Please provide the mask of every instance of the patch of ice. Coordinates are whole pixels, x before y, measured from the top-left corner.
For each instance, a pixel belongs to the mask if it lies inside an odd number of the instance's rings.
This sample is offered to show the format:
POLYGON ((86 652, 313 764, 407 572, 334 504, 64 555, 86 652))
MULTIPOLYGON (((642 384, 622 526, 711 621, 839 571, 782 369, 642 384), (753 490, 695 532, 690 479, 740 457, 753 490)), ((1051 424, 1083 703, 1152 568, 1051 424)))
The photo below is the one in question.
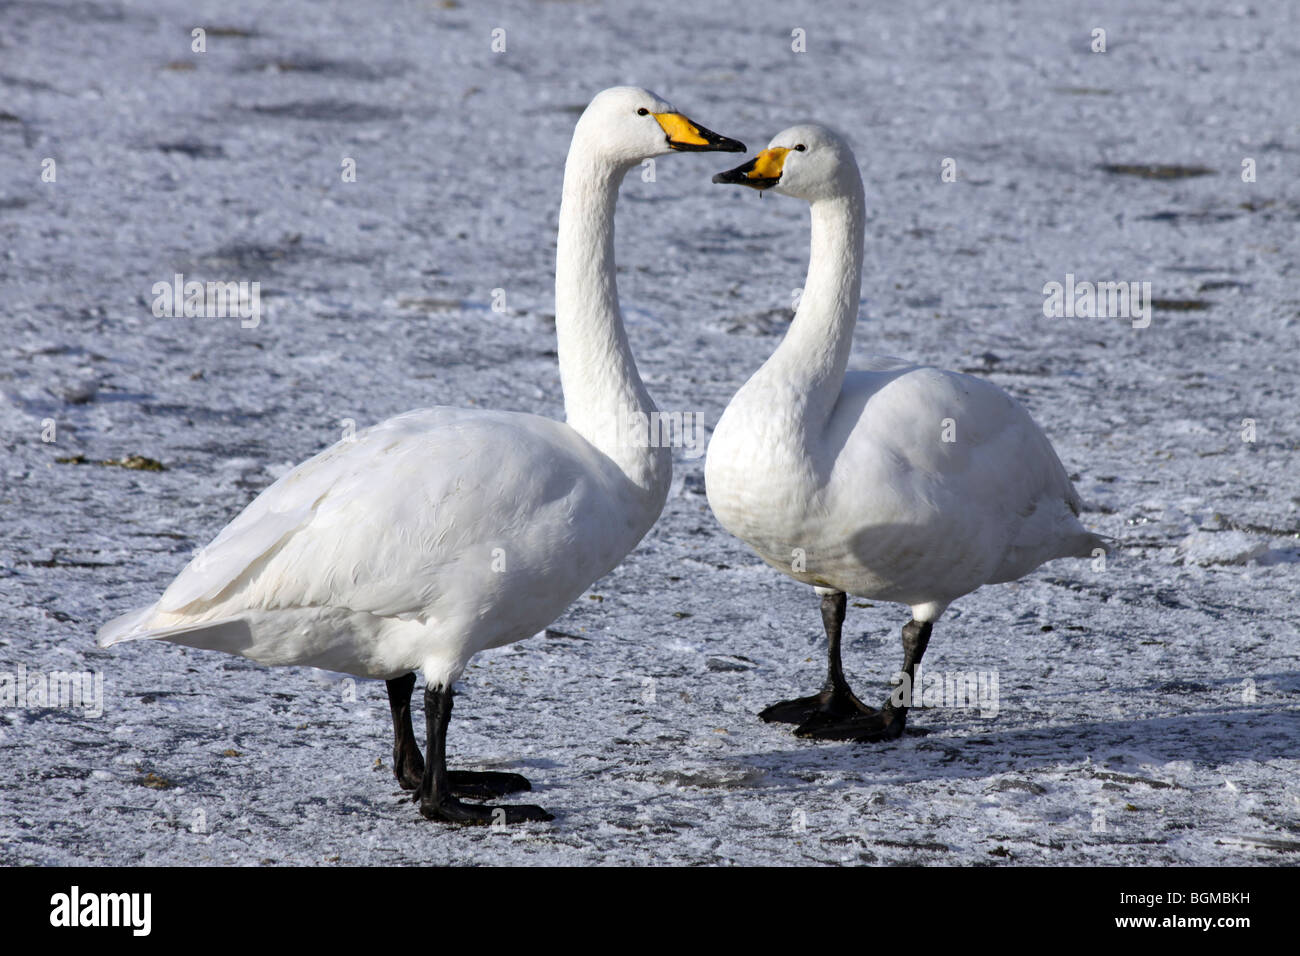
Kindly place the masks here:
POLYGON ((1242 565, 1260 557, 1269 550, 1269 544, 1240 531, 1198 531, 1185 536, 1176 549, 1176 558, 1185 562, 1204 566, 1217 565, 1242 565))

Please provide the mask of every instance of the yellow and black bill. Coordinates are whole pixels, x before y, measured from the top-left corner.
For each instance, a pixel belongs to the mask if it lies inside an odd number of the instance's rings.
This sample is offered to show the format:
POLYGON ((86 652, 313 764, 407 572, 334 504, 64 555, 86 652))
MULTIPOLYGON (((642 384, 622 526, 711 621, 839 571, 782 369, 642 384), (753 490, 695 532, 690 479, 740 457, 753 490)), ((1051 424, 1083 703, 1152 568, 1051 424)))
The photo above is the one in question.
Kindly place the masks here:
POLYGON ((773 147, 760 152, 751 160, 733 169, 715 174, 711 181, 715 183, 744 185, 761 191, 776 185, 780 180, 784 162, 789 148, 773 147))
POLYGON ((665 132, 668 146, 674 150, 685 151, 710 151, 745 152, 745 146, 742 142, 723 136, 696 124, 680 113, 655 113, 653 115, 665 132))

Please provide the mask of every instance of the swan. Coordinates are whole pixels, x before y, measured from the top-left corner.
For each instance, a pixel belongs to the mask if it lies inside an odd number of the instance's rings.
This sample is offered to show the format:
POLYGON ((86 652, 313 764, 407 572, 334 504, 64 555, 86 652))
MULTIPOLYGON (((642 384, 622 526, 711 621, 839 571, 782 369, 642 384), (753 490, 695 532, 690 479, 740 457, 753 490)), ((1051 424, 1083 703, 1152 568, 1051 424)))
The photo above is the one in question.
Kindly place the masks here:
POLYGON ((713 431, 704 469, 708 502, 722 527, 749 545, 765 562, 817 590, 828 644, 827 678, 819 694, 771 705, 759 714, 763 720, 795 723, 802 738, 872 741, 895 738, 904 731, 915 675, 935 623, 952 601, 984 585, 1015 580, 1052 558, 1090 556, 1107 544, 1079 524, 1080 500, 1046 436, 1017 401, 989 382, 955 372, 883 357, 869 359, 865 369, 846 372, 860 295, 865 208, 862 180, 853 154, 840 135, 811 123, 786 129, 752 160, 715 176, 713 181, 785 193, 811 204, 811 250, 806 284, 792 324, 777 350, 735 395, 713 431), (840 647, 847 594, 911 606, 912 618, 902 629, 903 667, 893 694, 880 710, 863 705, 842 675, 840 647))
POLYGON ((112 619, 97 632, 100 646, 147 638, 241 655, 266 665, 307 665, 386 681, 394 728, 394 773, 404 789, 414 790, 423 817, 461 824, 512 823, 553 819, 540 806, 470 804, 460 797, 488 799, 532 788, 521 774, 448 772, 446 737, 456 682, 475 653, 521 640, 544 629, 593 582, 613 569, 650 529, 662 510, 671 479, 671 451, 622 426, 656 410, 637 372, 623 325, 615 281, 614 216, 619 185, 625 173, 645 159, 679 151, 744 151, 744 145, 695 124, 647 89, 617 87, 596 94, 576 125, 564 172, 556 258, 556 331, 566 422, 524 413, 442 407, 407 412, 358 433, 301 464, 265 489, 187 565, 153 605, 112 619), (415 744, 410 705, 417 670, 426 678, 427 760, 415 744))

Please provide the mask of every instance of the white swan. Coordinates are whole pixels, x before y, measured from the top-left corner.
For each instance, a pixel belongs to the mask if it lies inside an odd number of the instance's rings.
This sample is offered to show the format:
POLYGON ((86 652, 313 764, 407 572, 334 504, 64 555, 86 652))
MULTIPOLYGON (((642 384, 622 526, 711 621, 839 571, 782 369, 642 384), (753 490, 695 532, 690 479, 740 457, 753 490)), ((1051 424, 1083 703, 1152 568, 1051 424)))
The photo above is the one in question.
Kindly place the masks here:
POLYGON ((1018 403, 995 385, 966 375, 885 358, 871 359, 867 370, 846 373, 859 300, 865 207, 862 183, 852 151, 837 135, 819 125, 801 125, 785 130, 751 161, 714 177, 714 181, 770 189, 811 202, 811 260, 801 301, 787 335, 773 355, 733 398, 714 431, 705 461, 708 503, 723 526, 752 547, 766 562, 818 590, 829 645, 827 679, 821 694, 769 706, 760 717, 799 724, 797 735, 829 739, 875 740, 897 737, 904 727, 915 666, 925 651, 933 624, 953 600, 989 583, 1014 580, 1054 557, 1088 556, 1106 543, 1078 523, 1079 499, 1047 438, 1018 403), (848 687, 839 662, 846 593, 911 606, 913 619, 903 628, 903 683, 879 711, 862 705, 848 687))
POLYGON ((537 634, 636 545, 661 513, 671 478, 671 452, 619 426, 656 409, 638 374, 623 327, 615 282, 614 211, 623 174, 645 159, 679 150, 744 151, 744 145, 697 126, 647 90, 623 87, 598 93, 577 123, 565 169, 556 263, 556 328, 567 423, 527 414, 439 407, 407 413, 374 426, 308 460, 267 488, 185 568, 153 606, 116 618, 98 632, 101 646, 147 637, 238 654, 267 665, 307 665, 387 680, 395 730, 394 772, 405 788, 416 789, 424 817, 464 823, 552 819, 539 807, 465 804, 457 796, 495 796, 530 787, 518 774, 448 774, 445 763, 445 735, 452 705, 452 686, 475 653, 537 634), (427 763, 415 743, 409 706, 417 669, 426 676, 427 763))

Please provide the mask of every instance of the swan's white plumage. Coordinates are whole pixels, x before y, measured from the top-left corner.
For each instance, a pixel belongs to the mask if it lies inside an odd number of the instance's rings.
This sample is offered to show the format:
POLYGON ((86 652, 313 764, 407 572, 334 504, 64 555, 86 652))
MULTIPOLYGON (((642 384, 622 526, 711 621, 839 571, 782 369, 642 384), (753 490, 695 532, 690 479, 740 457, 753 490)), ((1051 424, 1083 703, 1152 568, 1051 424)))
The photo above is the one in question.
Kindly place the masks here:
POLYGON ((951 601, 987 583, 1014 580, 1054 557, 1087 556, 1106 544, 1079 524, 1080 501, 1049 441, 1022 406, 994 384, 967 375, 882 357, 867 360, 867 369, 845 373, 857 313, 864 218, 861 181, 848 146, 823 127, 801 125, 774 137, 772 147, 806 147, 788 154, 778 189, 813 201, 813 239, 808 281, 794 321, 780 348, 734 397, 714 430, 705 466, 708 501, 722 525, 782 572, 819 588, 910 605, 917 621, 935 621, 951 601))
MULTIPOLYGON (((265 490, 181 571, 156 604, 109 621, 97 635, 102 646, 148 637, 234 653, 271 665, 308 665, 370 677, 391 678, 420 669, 430 684, 447 686, 458 677, 474 652, 532 636, 551 622, 591 583, 615 567, 651 527, 661 511, 671 479, 670 450, 632 441, 615 427, 617 421, 656 410, 638 376, 622 326, 614 275, 613 218, 619 182, 642 159, 671 151, 660 116, 675 117, 671 106, 647 91, 619 87, 599 94, 578 122, 566 167, 557 246, 556 321, 568 424, 528 414, 438 407, 404 414, 368 429, 301 464, 265 490)), ((704 135, 684 120, 675 127, 696 138, 704 135)))
POLYGON ((613 568, 644 533, 648 507, 637 507, 638 492, 613 463, 563 423, 532 415, 435 407, 398 416, 334 446, 296 468, 268 488, 181 572, 145 619, 129 618, 129 628, 107 627, 100 640, 107 645, 126 639, 157 637, 192 646, 234 651, 265 664, 305 664, 364 676, 390 678, 419 668, 436 680, 454 679, 473 652, 531 636, 546 626, 594 580, 613 568), (228 626, 195 629, 195 625, 246 620, 249 634, 228 626))

